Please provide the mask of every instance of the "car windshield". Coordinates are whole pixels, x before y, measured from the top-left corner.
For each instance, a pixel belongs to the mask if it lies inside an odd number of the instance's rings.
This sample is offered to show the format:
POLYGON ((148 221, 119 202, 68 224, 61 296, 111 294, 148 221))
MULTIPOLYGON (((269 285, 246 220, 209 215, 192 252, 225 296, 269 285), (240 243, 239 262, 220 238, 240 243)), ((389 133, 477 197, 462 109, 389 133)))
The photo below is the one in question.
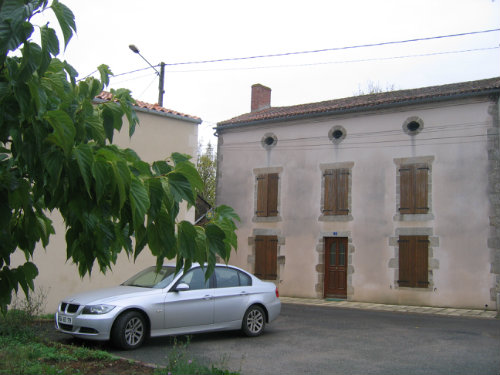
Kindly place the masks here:
POLYGON ((156 267, 152 266, 140 272, 120 285, 127 286, 132 286, 150 288, 163 288, 170 284, 173 280, 175 276, 175 267, 169 266, 163 266, 158 272, 156 267))

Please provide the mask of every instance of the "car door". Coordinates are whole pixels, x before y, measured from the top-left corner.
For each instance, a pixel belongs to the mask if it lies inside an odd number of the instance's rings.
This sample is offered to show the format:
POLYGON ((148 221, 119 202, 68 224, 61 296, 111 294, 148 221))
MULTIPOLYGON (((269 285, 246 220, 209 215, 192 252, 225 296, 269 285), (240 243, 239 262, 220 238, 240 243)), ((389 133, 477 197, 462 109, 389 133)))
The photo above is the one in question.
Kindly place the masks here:
POLYGON ((216 287, 214 291, 215 307, 214 322, 216 325, 230 322, 241 321, 248 305, 248 302, 251 291, 251 277, 229 267, 220 266, 215 268, 216 287))
POLYGON ((209 281, 205 281, 205 276, 201 268, 196 268, 187 272, 176 284, 176 286, 180 284, 187 284, 190 289, 183 291, 174 291, 175 287, 166 294, 164 307, 165 317, 165 329, 176 329, 185 327, 187 331, 201 329, 209 326, 213 324, 214 308, 213 288, 210 288, 209 281))

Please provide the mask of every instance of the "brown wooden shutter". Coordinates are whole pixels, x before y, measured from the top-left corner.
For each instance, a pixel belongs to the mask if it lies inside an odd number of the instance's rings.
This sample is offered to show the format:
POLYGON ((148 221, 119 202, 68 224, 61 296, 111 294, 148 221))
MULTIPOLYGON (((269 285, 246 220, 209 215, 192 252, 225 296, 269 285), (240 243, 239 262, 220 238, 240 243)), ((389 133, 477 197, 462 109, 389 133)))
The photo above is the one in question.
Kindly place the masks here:
POLYGON ((267 216, 278 216, 278 187, 279 177, 278 173, 268 174, 268 186, 267 209, 267 216))
POLYGON ((265 280, 275 280, 277 277, 277 250, 278 240, 276 236, 256 236, 255 241, 255 270, 254 274, 258 277, 265 280))
POLYGON ((427 236, 417 236, 415 239, 415 287, 427 288, 429 283, 428 280, 428 253, 429 241, 427 236))
POLYGON ((265 260, 266 244, 264 239, 263 236, 257 236, 255 239, 255 268, 254 275, 258 277, 259 278, 263 278, 265 273, 265 260))
POLYGON ((404 287, 408 287, 412 286, 411 283, 412 276, 411 273, 411 246, 410 239, 406 237, 401 236, 398 241, 399 247, 399 278, 398 282, 399 286, 404 287))
POLYGON ((257 204, 256 215, 259 217, 263 217, 267 216, 267 203, 268 193, 267 195, 268 187, 268 177, 267 173, 262 175, 257 176, 257 204))
POLYGON ((399 245, 399 277, 398 284, 402 287, 410 287, 427 288, 429 284, 428 279, 428 253, 429 241, 428 236, 400 236, 398 241, 399 245))
POLYGON ((323 215, 333 215, 335 212, 335 171, 331 169, 325 170, 324 175, 324 196, 323 215))
POLYGON ((400 214, 411 214, 413 209, 413 200, 412 196, 413 184, 413 169, 411 166, 401 167, 399 171, 400 175, 400 214))
POLYGON ((415 214, 424 214, 428 213, 428 183, 429 167, 425 165, 416 165, 415 168, 415 214))
POLYGON ((348 196, 349 169, 337 169, 336 196, 336 204, 337 202, 336 211, 336 215, 346 215, 349 213, 348 196))

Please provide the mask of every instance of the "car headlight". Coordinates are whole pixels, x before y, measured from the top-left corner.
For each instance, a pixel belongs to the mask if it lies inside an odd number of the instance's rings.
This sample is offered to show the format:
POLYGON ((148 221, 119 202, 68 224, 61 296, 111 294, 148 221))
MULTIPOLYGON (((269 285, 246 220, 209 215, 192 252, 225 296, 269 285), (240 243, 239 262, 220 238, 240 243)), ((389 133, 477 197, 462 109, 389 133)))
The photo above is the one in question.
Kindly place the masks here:
POLYGON ((97 305, 86 305, 83 310, 81 314, 94 314, 92 315, 99 314, 105 314, 109 312, 115 308, 116 307, 112 305, 101 304, 97 305))

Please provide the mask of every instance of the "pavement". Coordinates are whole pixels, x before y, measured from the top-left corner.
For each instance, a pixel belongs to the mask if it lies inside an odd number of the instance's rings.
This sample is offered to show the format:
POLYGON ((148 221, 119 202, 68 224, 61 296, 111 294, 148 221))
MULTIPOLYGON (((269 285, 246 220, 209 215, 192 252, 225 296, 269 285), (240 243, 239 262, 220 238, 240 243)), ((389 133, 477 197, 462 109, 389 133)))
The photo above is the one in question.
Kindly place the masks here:
POLYGON ((285 297, 280 296, 281 303, 305 305, 326 306, 341 308, 368 310, 390 311, 404 313, 415 313, 439 315, 465 317, 482 318, 493 319, 498 318, 498 313, 496 310, 474 309, 462 309, 442 307, 411 306, 409 305, 395 305, 374 303, 362 302, 355 302, 344 300, 315 299, 307 298, 285 297))

